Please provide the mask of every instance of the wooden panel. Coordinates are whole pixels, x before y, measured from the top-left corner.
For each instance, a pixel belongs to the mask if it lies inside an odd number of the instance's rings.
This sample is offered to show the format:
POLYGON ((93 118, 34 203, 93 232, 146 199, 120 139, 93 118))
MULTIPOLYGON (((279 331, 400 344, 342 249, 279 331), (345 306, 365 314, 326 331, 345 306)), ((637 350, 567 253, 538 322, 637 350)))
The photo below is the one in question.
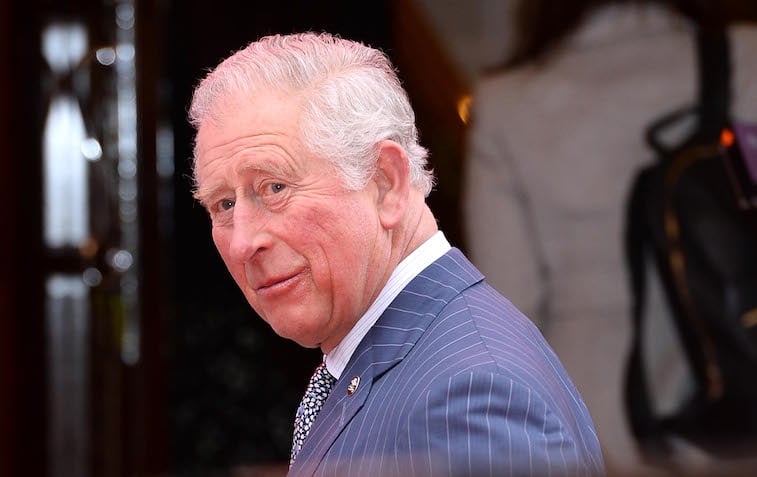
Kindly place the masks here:
POLYGON ((38 141, 40 111, 38 90, 39 80, 39 44, 34 13, 36 1, 0 3, 0 87, 0 351, 0 475, 32 475, 44 477, 45 469, 44 399, 42 303, 39 268, 40 258, 39 242, 40 204, 38 197, 40 148, 38 141))
POLYGON ((437 185, 428 202, 445 234, 452 244, 464 250, 465 246, 460 217, 460 193, 465 130, 465 124, 458 113, 458 102, 469 93, 471 88, 462 72, 457 66, 422 11, 413 0, 394 0, 392 17, 393 53, 394 59, 414 107, 423 145, 430 150, 430 163, 437 179, 437 185))
MULTIPOLYGON (((0 445, 0 475, 17 475, 15 455, 11 447, 18 424, 14 413, 17 384, 15 356, 16 334, 15 320, 7 313, 15 307, 10 284, 12 277, 12 252, 7 239, 8 233, 3 233, 0 237, 0 280, 0 310, 4 310, 0 318, 0 391, 0 445)), ((10 209, 7 205, 12 203, 9 160, 11 153, 10 139, 8 134, 11 84, 10 76, 11 68, 0 68, 0 159, 0 213, 0 230, 9 231, 12 227, 10 209)), ((0 2, 0 64, 6 65, 10 64, 10 2, 0 2)))
POLYGON ((434 129, 440 129, 449 134, 460 134, 465 127, 457 112, 457 100, 470 92, 470 86, 461 71, 456 65, 438 37, 438 35, 422 11, 413 0, 395 0, 392 22, 395 49, 394 56, 402 77, 417 109, 428 111, 430 116, 436 118, 434 129))

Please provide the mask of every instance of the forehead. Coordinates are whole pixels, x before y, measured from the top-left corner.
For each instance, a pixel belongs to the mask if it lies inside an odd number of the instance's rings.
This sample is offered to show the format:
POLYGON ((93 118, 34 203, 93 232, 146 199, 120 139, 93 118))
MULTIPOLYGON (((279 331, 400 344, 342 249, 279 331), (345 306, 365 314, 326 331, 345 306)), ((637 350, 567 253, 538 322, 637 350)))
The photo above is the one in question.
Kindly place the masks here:
POLYGON ((299 140, 298 127, 301 110, 301 102, 297 95, 289 95, 282 93, 257 91, 246 94, 232 94, 218 99, 211 112, 198 128, 196 138, 196 152, 198 159, 214 149, 226 145, 230 145, 241 139, 273 134, 293 140, 299 140))
POLYGON ((244 96, 229 97, 220 101, 215 108, 215 114, 202 122, 197 131, 195 153, 195 180, 201 183, 208 170, 216 170, 222 165, 228 165, 242 156, 247 160, 257 156, 261 161, 272 162, 283 159, 291 159, 301 156, 302 150, 299 134, 300 102, 297 97, 270 92, 244 96))

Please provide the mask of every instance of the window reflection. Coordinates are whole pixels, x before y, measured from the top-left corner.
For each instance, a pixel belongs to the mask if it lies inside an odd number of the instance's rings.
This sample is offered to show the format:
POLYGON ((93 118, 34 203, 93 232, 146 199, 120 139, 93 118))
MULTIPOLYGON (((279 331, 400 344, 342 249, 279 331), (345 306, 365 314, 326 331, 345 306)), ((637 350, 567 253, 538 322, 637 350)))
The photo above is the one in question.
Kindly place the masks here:
POLYGON ((139 159, 137 153, 137 108, 133 2, 129 0, 102 1, 102 19, 95 13, 79 22, 67 15, 68 21, 48 23, 41 31, 41 53, 48 67, 41 84, 48 104, 42 132, 43 238, 46 250, 45 339, 47 366, 47 474, 59 477, 88 477, 98 475, 119 475, 124 439, 121 416, 124 395, 122 365, 135 365, 140 361, 139 290, 139 159), (105 21, 105 29, 97 27, 100 21, 105 21))
POLYGON ((48 475, 60 477, 75 477, 88 476, 89 444, 90 440, 88 422, 90 372, 87 364, 89 360, 89 291, 79 275, 56 274, 47 279, 46 320, 48 355, 49 385, 48 404, 50 424, 48 430, 48 475))
POLYGON ((84 56, 87 48, 86 32, 82 24, 53 24, 44 30, 42 42, 43 54, 54 76, 55 87, 50 101, 43 134, 44 214, 44 241, 50 247, 78 246, 84 242, 89 234, 88 185, 87 161, 82 151, 82 145, 87 137, 82 112, 73 88, 77 66, 84 56))
MULTIPOLYGON (((135 42, 135 22, 133 1, 121 0, 115 8, 116 38, 115 59, 114 65, 116 73, 117 144, 118 156, 118 197, 121 234, 121 248, 132 257, 139 257, 138 186, 137 130, 135 42)), ((138 284, 139 280, 139 261, 130 259, 128 267, 121 270, 121 291, 126 313, 121 341, 121 358, 124 364, 131 365, 138 364, 140 357, 140 325, 138 284)))

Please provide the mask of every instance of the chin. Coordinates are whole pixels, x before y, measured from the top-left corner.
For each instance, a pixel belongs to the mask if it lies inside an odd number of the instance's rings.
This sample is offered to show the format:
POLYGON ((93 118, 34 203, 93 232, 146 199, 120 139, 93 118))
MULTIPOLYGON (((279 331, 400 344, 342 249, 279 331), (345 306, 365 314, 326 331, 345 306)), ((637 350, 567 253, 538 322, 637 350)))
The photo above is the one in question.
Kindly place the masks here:
POLYGON ((266 320, 278 336, 292 341, 304 348, 319 348, 321 343, 312 338, 316 333, 308 333, 307 331, 300 328, 291 328, 285 325, 290 324, 285 321, 283 326, 277 326, 266 320))
POLYGON ((283 334, 277 332, 278 335, 282 337, 290 340, 302 347, 310 349, 320 348, 320 343, 316 343, 311 339, 306 338, 302 339, 296 336, 287 336, 283 334))

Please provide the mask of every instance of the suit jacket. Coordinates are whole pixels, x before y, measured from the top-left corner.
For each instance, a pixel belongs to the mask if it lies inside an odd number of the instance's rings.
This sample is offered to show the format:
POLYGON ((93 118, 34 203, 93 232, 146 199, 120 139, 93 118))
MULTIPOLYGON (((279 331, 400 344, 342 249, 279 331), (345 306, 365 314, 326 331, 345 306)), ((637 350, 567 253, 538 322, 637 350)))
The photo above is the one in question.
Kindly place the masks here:
POLYGON ((601 451, 589 413, 566 372, 536 327, 507 300, 484 282, 482 274, 458 250, 454 248, 415 277, 385 311, 356 350, 313 425, 291 470, 289 476, 331 475, 380 476, 452 475, 535 475, 599 475, 604 473, 601 451))

